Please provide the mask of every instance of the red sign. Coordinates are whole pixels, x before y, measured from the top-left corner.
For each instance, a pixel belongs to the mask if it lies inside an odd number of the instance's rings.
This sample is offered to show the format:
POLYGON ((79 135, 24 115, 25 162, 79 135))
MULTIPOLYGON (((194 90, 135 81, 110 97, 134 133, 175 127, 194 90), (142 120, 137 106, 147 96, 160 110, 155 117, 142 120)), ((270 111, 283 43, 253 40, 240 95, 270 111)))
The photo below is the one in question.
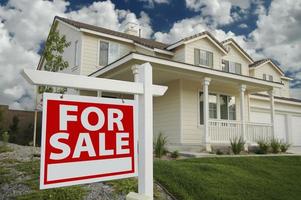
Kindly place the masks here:
POLYGON ((125 100, 105 98, 52 94, 45 93, 43 101, 43 118, 42 135, 41 158, 40 185, 41 189, 80 184, 137 176, 137 162, 136 141, 135 106, 133 100, 125 100))

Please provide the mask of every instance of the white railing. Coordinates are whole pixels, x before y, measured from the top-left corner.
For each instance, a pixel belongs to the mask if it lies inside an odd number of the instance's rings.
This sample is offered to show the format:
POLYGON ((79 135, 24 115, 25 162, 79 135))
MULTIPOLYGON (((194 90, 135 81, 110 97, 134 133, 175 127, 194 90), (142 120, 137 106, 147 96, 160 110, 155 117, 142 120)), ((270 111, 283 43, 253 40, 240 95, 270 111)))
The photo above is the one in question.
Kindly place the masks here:
MULTIPOLYGON (((238 138, 242 136, 242 124, 240 121, 220 120, 209 120, 209 135, 211 143, 229 143, 231 139, 238 138)), ((272 128, 271 124, 261 123, 256 123, 249 122, 245 123, 245 138, 244 138, 247 143, 255 143, 260 140, 267 140, 271 138, 272 136, 272 128)))
POLYGON ((272 126, 271 124, 261 123, 255 123, 247 122, 246 125, 246 140, 251 143, 255 143, 260 140, 267 140, 271 139, 273 135, 272 134, 272 126))
POLYGON ((235 121, 217 120, 209 120, 209 133, 210 141, 214 143, 229 143, 230 139, 238 137, 240 137, 241 133, 241 124, 239 121, 235 121))

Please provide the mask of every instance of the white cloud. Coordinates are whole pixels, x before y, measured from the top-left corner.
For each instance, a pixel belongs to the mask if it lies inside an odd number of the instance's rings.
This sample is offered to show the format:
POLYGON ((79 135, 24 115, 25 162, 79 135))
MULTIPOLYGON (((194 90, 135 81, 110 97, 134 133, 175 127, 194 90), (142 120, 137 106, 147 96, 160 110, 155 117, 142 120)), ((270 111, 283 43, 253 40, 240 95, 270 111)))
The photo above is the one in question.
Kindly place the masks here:
POLYGON ((116 9, 114 4, 109 0, 100 2, 95 2, 88 6, 81 7, 80 10, 68 12, 68 2, 61 0, 48 1, 38 0, 31 0, 30 3, 26 0, 11 0, 5 5, 0 5, 0 95, 0 104, 9 104, 11 108, 26 109, 33 108, 34 96, 33 91, 33 87, 26 82, 20 75, 20 71, 25 68, 36 68, 39 60, 38 52, 40 45, 46 38, 55 15, 67 17, 92 24, 117 30, 121 30, 123 25, 129 21, 133 21, 143 26, 142 36, 149 37, 152 33, 152 29, 150 25, 150 19, 146 13, 142 12, 137 16, 133 13, 127 10, 120 10, 116 9))
POLYGON ((148 8, 154 8, 155 4, 169 4, 170 2, 170 0, 140 0, 138 1, 144 2, 146 3, 145 7, 148 8))
POLYGON ((248 28, 248 25, 244 23, 240 24, 239 27, 243 29, 248 28))

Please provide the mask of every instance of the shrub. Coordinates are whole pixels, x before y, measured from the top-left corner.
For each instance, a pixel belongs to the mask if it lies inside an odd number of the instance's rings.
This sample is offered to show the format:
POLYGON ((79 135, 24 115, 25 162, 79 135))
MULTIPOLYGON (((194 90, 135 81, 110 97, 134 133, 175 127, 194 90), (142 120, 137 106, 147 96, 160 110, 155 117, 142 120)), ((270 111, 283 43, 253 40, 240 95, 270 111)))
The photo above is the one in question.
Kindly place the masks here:
POLYGON ((9 140, 9 135, 7 131, 5 131, 4 133, 3 131, 2 137, 3 138, 1 138, 5 146, 8 142, 9 140))
POLYGON ((219 149, 217 149, 216 154, 217 155, 223 155, 224 153, 219 149))
POLYGON ((280 152, 280 148, 281 144, 279 140, 275 138, 274 138, 272 139, 271 140, 270 144, 272 152, 273 153, 279 153, 280 152))
POLYGON ((284 143, 286 142, 281 141, 280 145, 280 149, 282 153, 285 153, 291 145, 288 143, 284 143))
POLYGON ((170 156, 172 156, 170 157, 175 159, 179 157, 179 152, 176 150, 172 152, 170 156))
POLYGON ((167 137, 164 137, 162 133, 159 133, 159 134, 154 143, 154 152, 156 157, 160 158, 164 155, 166 155, 167 151, 166 145, 167 143, 167 137))
POLYGON ((231 148, 232 151, 235 155, 240 154, 241 151, 243 151, 245 143, 245 142, 242 137, 235 137, 235 138, 230 140, 231 148))
POLYGON ((126 178, 128 179, 123 179, 107 182, 107 184, 111 185, 117 193, 122 194, 128 194, 130 192, 138 192, 138 180, 135 178, 126 178))
POLYGON ((258 153, 261 154, 267 154, 269 149, 270 144, 269 143, 268 141, 264 140, 259 140, 258 142, 257 140, 258 147, 259 145, 259 149, 258 153))

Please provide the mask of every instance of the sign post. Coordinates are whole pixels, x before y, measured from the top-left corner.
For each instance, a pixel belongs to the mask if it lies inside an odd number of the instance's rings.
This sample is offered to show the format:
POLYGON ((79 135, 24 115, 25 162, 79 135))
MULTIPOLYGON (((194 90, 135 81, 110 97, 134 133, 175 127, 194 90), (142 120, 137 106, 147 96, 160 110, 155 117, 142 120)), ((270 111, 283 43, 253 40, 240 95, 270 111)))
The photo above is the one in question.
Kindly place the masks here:
POLYGON ((23 69, 23 75, 28 82, 34 85, 45 85, 57 87, 63 87, 106 92, 134 94, 136 100, 109 100, 104 98, 51 94, 44 94, 42 142, 41 163, 41 179, 41 189, 93 182, 135 176, 137 172, 137 167, 135 167, 137 156, 135 156, 137 142, 135 137, 136 129, 138 129, 138 141, 139 145, 138 160, 138 185, 139 195, 134 195, 133 199, 138 198, 153 199, 153 96, 163 96, 167 89, 166 86, 152 85, 152 67, 148 62, 137 67, 135 78, 135 82, 122 81, 116 80, 42 71, 23 69), (124 110, 123 106, 128 106, 128 111, 124 110), (138 112, 138 119, 135 118, 138 112))

